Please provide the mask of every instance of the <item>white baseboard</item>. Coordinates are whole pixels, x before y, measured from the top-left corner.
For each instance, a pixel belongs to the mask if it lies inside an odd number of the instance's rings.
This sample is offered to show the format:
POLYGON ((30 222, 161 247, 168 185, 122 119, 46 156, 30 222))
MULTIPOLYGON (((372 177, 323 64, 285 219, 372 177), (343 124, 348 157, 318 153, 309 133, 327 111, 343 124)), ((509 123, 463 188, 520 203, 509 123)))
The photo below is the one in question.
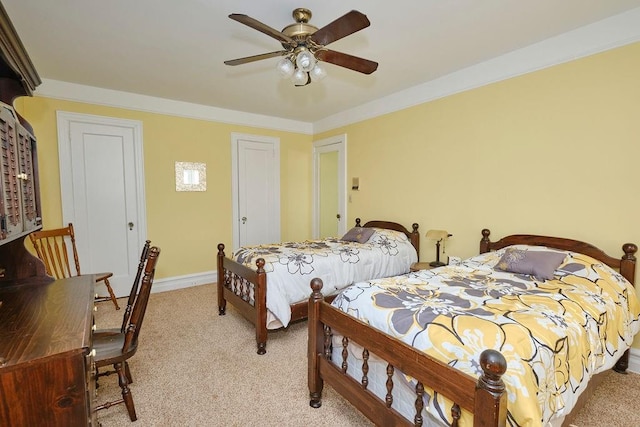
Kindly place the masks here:
POLYGON ((640 373, 640 349, 635 348, 631 348, 630 353, 628 371, 636 373, 640 373))
POLYGON ((160 279, 155 279, 153 284, 152 293, 156 293, 174 290, 206 284, 215 283, 217 280, 217 271, 209 271, 200 273, 186 275, 160 279))

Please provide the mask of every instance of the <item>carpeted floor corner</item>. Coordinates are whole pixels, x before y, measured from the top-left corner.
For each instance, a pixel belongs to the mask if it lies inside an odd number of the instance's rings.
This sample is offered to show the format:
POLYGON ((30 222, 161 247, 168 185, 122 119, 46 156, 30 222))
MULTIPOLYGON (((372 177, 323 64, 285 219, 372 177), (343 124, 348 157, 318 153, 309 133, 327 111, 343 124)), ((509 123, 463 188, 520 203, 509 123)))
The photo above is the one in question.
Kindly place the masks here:
MULTIPOLYGON (((226 316, 217 316, 216 285, 204 285, 175 291, 152 294, 141 333, 138 353, 129 361, 134 381, 131 388, 139 420, 132 424, 123 404, 98 412, 98 420, 103 427, 136 426, 346 426, 369 426, 374 425, 329 387, 325 387, 322 407, 316 410, 308 405, 306 342, 306 322, 295 323, 287 329, 270 333, 265 356, 256 355, 254 327, 229 305, 226 316)), ((611 371, 584 408, 571 423, 578 427, 625 426, 640 426, 640 412, 636 408, 635 398, 640 392, 640 374, 619 375, 611 371)), ((110 302, 99 303, 96 318, 97 328, 120 327, 123 310, 116 311, 110 302)), ((98 403, 119 398, 120 392, 115 375, 99 379, 98 403)), ((126 300, 120 300, 120 305, 126 305, 126 300)))

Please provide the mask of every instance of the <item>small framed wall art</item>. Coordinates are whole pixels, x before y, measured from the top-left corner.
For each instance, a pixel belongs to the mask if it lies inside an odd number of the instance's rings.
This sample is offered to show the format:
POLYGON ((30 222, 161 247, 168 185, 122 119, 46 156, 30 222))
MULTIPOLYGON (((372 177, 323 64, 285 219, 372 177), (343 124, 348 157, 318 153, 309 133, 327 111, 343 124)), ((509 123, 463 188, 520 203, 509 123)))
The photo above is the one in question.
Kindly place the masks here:
POLYGON ((206 191, 206 163, 184 162, 175 162, 175 171, 176 191, 206 191))

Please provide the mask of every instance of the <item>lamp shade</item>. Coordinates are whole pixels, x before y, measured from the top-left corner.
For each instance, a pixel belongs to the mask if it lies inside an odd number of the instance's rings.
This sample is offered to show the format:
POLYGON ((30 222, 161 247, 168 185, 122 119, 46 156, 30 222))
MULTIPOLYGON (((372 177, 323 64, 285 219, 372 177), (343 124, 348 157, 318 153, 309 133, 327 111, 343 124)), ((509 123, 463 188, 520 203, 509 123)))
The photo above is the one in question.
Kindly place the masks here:
POLYGON ((441 240, 447 239, 450 235, 446 230, 428 230, 426 234, 426 238, 432 240, 440 241, 441 240))
POLYGON ((308 77, 308 74, 300 69, 295 69, 297 70, 293 73, 292 80, 295 85, 305 85, 307 81, 308 77))
POLYGON ((318 61, 315 66, 310 72, 311 77, 313 81, 319 81, 326 77, 327 73, 323 66, 322 67, 318 61))
POLYGON ((314 67, 316 63, 316 60, 314 56, 310 51, 306 50, 301 50, 298 54, 296 58, 296 64, 299 69, 305 72, 311 71, 314 67))

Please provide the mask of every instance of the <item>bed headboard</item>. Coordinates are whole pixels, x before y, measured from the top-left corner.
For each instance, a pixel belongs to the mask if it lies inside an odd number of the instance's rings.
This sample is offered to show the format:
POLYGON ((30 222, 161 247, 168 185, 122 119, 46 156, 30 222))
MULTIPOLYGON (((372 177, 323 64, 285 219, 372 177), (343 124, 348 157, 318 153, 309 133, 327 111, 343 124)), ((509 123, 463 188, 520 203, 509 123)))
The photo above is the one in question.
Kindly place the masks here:
POLYGON ((626 243, 622 246, 623 254, 621 258, 616 258, 609 255, 600 249, 591 244, 576 240, 556 237, 520 234, 507 236, 495 242, 491 242, 489 237, 490 233, 490 229, 483 229, 480 244, 480 253, 496 250, 510 245, 521 244, 545 246, 558 249, 578 252, 592 257, 619 271, 630 283, 634 284, 635 278, 636 259, 635 254, 638 249, 637 245, 630 243, 626 243))
POLYGON ((363 225, 361 225, 361 219, 356 217, 356 227, 363 227, 380 228, 389 229, 397 231, 402 232, 407 236, 414 247, 415 248, 419 259, 420 249, 420 236, 418 230, 419 225, 417 223, 413 223, 411 232, 407 230, 404 226, 398 223, 389 221, 385 221, 377 220, 369 221, 363 225))

